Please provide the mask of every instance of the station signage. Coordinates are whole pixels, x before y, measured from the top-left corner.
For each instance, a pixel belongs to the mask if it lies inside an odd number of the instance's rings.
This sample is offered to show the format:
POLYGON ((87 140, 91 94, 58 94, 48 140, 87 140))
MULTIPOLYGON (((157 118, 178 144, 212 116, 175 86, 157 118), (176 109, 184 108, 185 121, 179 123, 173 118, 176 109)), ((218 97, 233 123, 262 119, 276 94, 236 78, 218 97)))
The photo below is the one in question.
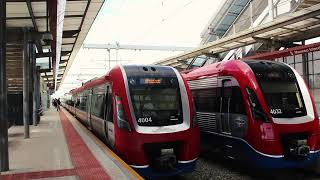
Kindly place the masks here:
POLYGON ((243 59, 272 59, 284 57, 297 55, 307 53, 318 51, 320 51, 320 43, 313 43, 315 44, 303 45, 294 47, 283 50, 259 54, 242 58, 243 59))

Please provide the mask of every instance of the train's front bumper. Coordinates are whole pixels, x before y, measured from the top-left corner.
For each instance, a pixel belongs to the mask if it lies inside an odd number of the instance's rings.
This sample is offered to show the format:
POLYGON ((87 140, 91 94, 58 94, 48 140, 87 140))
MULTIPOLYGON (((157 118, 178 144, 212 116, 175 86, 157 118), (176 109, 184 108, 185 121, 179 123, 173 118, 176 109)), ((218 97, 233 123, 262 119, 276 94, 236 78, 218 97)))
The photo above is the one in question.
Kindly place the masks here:
POLYGON ((119 155, 129 164, 145 177, 155 176, 169 176, 194 170, 195 162, 199 155, 199 128, 191 128, 191 129, 184 131, 174 133, 160 134, 149 134, 127 133, 121 133, 118 137, 118 142, 116 145, 116 149, 119 155))

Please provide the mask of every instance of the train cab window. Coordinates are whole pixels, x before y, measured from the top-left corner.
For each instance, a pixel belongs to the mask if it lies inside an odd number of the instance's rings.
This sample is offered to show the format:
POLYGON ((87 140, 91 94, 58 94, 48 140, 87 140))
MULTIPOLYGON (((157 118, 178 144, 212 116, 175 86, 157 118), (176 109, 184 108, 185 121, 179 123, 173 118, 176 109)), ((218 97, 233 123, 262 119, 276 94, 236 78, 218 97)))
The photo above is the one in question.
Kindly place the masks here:
POLYGON ((284 64, 267 61, 262 61, 258 62, 254 61, 245 61, 251 68, 255 75, 262 92, 265 100, 269 108, 272 117, 277 118, 288 118, 305 116, 307 114, 303 99, 302 93, 299 87, 295 74, 290 67, 284 64))
POLYGON ((272 81, 260 81, 260 85, 267 103, 269 107, 271 115, 274 117, 282 118, 286 118, 304 116, 306 115, 306 111, 303 100, 302 96, 297 83, 293 81, 293 82, 287 81, 289 82, 280 81, 282 82, 272 81))
POLYGON ((138 77, 136 78, 131 78, 129 86, 130 88, 130 94, 133 107, 136 116, 137 122, 139 126, 161 126, 174 125, 183 123, 183 117, 181 101, 181 97, 178 79, 175 77, 164 77, 157 79, 152 78, 154 77, 138 77))
POLYGON ((248 96, 250 105, 251 112, 254 119, 262 120, 266 122, 268 121, 268 119, 265 113, 264 113, 260 104, 258 98, 256 94, 252 89, 248 88, 246 88, 246 92, 248 96))

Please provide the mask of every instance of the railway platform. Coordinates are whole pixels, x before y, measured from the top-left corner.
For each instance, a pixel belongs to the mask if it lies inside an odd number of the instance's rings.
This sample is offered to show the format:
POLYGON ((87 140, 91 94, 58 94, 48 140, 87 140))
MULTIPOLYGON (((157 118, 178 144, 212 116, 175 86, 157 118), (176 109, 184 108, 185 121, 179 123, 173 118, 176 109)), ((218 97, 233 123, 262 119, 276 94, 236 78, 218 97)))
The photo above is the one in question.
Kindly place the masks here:
POLYGON ((83 179, 142 179, 134 170, 123 161, 70 114, 62 107, 60 113, 54 109, 50 109, 42 116, 38 126, 30 126, 30 139, 24 139, 23 134, 24 131, 23 126, 15 126, 9 129, 9 156, 10 170, 0 174, 0 180, 19 179, 58 179, 62 180, 83 179))

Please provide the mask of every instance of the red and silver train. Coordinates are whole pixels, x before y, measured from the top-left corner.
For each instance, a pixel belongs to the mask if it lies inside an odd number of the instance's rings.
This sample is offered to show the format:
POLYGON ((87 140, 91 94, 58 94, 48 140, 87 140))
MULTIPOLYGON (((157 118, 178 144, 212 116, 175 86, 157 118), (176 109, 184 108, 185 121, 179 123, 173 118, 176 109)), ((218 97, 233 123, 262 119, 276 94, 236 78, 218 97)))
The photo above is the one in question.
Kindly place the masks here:
POLYGON ((127 65, 125 66, 117 66, 112 69, 104 76, 86 83, 81 87, 71 91, 72 96, 72 100, 66 101, 65 105, 69 111, 73 114, 84 124, 114 149, 114 151, 143 176, 148 177, 173 175, 194 170, 199 153, 199 128, 196 121, 193 121, 194 116, 192 97, 187 83, 177 71, 171 67, 159 66, 147 66, 127 65))
POLYGON ((187 80, 191 90, 196 109, 196 114, 202 137, 210 138, 210 140, 216 148, 221 148, 227 157, 245 161, 256 167, 265 168, 274 168, 303 167, 314 164, 319 156, 320 146, 320 125, 313 98, 307 86, 301 76, 292 68, 286 64, 269 61, 249 61, 232 60, 220 62, 202 67, 189 72, 184 75, 187 80))

